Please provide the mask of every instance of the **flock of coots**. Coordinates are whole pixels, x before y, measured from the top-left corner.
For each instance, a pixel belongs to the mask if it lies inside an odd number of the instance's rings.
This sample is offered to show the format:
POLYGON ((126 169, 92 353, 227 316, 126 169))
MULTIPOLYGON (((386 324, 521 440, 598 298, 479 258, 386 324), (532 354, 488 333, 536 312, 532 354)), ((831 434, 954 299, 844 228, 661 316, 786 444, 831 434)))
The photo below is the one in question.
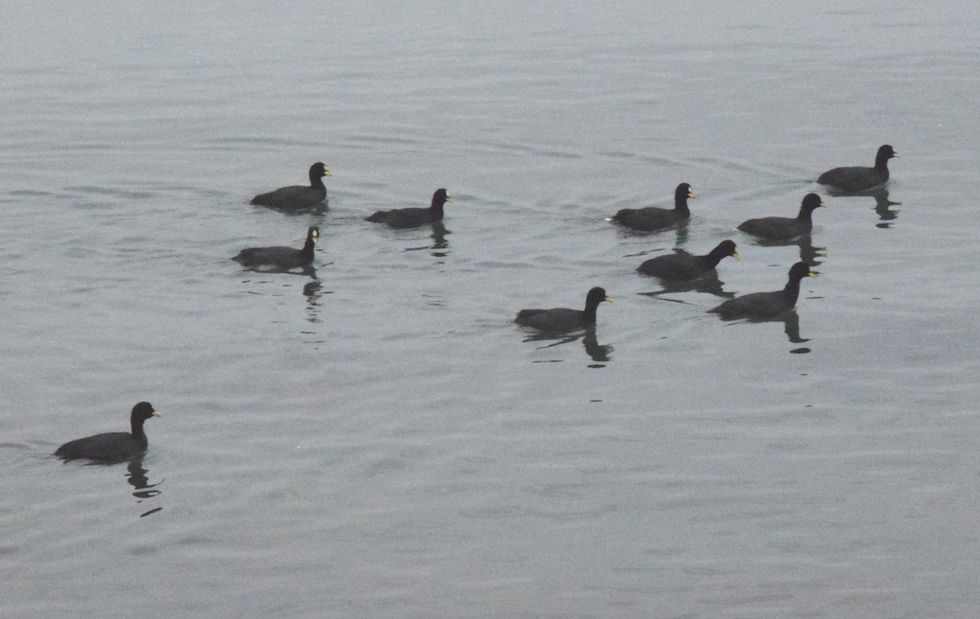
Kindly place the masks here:
MULTIPOLYGON (((131 411, 129 432, 103 433, 67 442, 53 453, 66 461, 80 459, 107 464, 132 460, 144 452, 148 443, 143 427, 146 420, 160 415, 149 402, 138 402, 131 411)), ((798 262, 789 269, 787 282, 781 290, 750 293, 730 299, 708 311, 728 320, 743 318, 767 319, 778 317, 796 306, 802 278, 816 276, 805 262, 798 262)), ((668 281, 691 281, 711 275, 721 260, 727 257, 740 259, 734 241, 724 240, 706 255, 692 255, 681 251, 647 260, 637 268, 638 272, 668 281)), ((595 324, 597 308, 602 302, 613 302, 602 287, 594 287, 588 291, 583 309, 560 308, 519 310, 515 320, 516 324, 548 334, 559 334, 585 329, 595 324)), ((286 212, 304 212, 325 202, 327 192, 322 179, 332 174, 321 161, 309 168, 310 186, 288 186, 255 196, 250 203, 286 212)), ((844 194, 862 193, 879 187, 889 180, 888 159, 899 156, 889 144, 878 148, 874 167, 837 167, 821 174, 816 181, 844 194)), ((656 231, 670 228, 691 218, 687 200, 697 198, 689 183, 681 183, 675 189, 674 209, 648 208, 619 210, 610 220, 637 231, 656 231)), ((811 213, 825 204, 816 193, 805 195, 796 218, 775 216, 750 219, 737 226, 739 230, 765 240, 776 241, 790 240, 809 233, 812 226, 811 213)), ((233 259, 248 268, 270 267, 284 271, 311 265, 320 230, 312 225, 308 230, 305 245, 299 249, 278 246, 242 249, 233 259)), ((443 206, 451 199, 444 188, 436 189, 429 208, 406 208, 378 211, 364 219, 399 229, 416 227, 441 221, 444 215, 443 206)))

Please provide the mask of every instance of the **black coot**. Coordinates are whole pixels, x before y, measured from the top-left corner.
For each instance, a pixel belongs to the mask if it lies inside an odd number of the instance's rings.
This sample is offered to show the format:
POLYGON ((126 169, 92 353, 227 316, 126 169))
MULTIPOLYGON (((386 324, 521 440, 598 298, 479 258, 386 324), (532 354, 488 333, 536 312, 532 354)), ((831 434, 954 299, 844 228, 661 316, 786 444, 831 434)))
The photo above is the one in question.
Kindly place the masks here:
POLYGON ((809 193, 803 198, 799 212, 796 218, 774 216, 751 219, 744 222, 738 226, 739 230, 767 240, 788 240, 809 233, 812 228, 812 213, 815 209, 827 206, 816 193, 809 193))
POLYGON ((53 454, 67 461, 75 459, 87 459, 99 463, 110 464, 131 460, 146 451, 148 443, 143 427, 145 420, 159 415, 150 403, 144 401, 135 405, 130 416, 131 432, 115 432, 99 434, 71 441, 62 445, 53 454))
POLYGON ((737 260, 741 258, 736 249, 736 244, 730 240, 725 240, 720 243, 709 253, 705 255, 693 255, 679 250, 674 254, 660 256, 644 261, 637 269, 639 273, 658 277, 665 280, 676 281, 687 281, 697 279, 713 273, 716 267, 723 258, 730 256, 737 260))
POLYGON ((696 195, 688 183, 680 183, 675 190, 675 209, 665 209, 654 207, 649 207, 638 209, 621 209, 610 219, 629 228, 640 231, 650 231, 666 229, 690 218, 690 211, 687 203, 688 199, 695 199, 696 195))
POLYGON ((784 289, 778 291, 750 293, 727 301, 709 311, 720 315, 722 319, 728 320, 742 318, 773 318, 794 307, 798 299, 800 288, 800 281, 805 277, 815 277, 817 273, 811 272, 807 264, 799 261, 790 268, 788 276, 788 281, 784 289))
POLYGON ((584 311, 567 308, 535 309, 523 309, 518 312, 515 322, 520 325, 555 334, 582 329, 595 324, 597 307, 602 302, 612 302, 603 288, 593 287, 587 294, 584 311))
POLYGON ((900 157, 891 145, 881 145, 877 152, 874 167, 838 167, 825 172, 818 177, 818 183, 830 186, 840 191, 847 192, 862 192, 882 185, 889 180, 889 171, 887 165, 888 160, 893 157, 900 157))
POLYGON ((262 266, 285 270, 311 265, 314 259, 314 249, 319 237, 319 227, 311 226, 308 230, 306 241, 302 249, 297 249, 281 246, 250 248, 243 249, 232 260, 236 261, 247 267, 254 268, 262 266))
POLYGON ((438 188, 433 195, 430 207, 426 208, 416 207, 378 211, 367 217, 366 221, 385 224, 393 228, 410 228, 441 221, 444 216, 444 203, 453 201, 445 188, 438 188))
POLYGON ((251 200, 251 204, 264 206, 283 211, 306 211, 323 202, 326 198, 326 189, 322 180, 324 176, 333 176, 321 161, 310 166, 309 173, 310 186, 290 186, 282 187, 270 192, 257 195, 251 200))

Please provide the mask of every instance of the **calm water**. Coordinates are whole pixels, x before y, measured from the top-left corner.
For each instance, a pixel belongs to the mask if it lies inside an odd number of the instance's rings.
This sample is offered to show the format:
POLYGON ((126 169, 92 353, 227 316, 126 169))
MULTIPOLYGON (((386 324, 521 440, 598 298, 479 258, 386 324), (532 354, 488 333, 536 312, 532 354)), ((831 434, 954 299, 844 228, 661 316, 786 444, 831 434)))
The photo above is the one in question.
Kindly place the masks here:
POLYGON ((980 179, 980 4, 950 1, 853 7, 851 2, 648 3, 599 11, 590 3, 417 3, 401 6, 144 3, 7 3, 0 18, 0 313, 0 465, 0 616, 311 616, 974 617, 979 613, 980 477, 977 184, 980 179), (722 299, 708 291, 669 291, 633 271, 644 259, 680 247, 702 254, 726 237, 737 241, 744 260, 721 263, 722 294, 777 289, 803 251, 823 276, 804 282, 796 322, 725 323, 704 312, 722 299), (837 165, 870 165, 878 144, 896 146, 888 198, 827 196, 809 246, 759 246, 733 228, 748 217, 794 213, 821 171, 837 165), (149 423, 150 449, 142 462, 109 467, 63 464, 48 455, 63 441, 100 431, 123 430, 130 407, 145 398, 164 413, 149 423), (594 335, 535 341, 510 322, 520 307, 579 306, 592 285, 603 285, 616 303, 602 306, 594 335), (687 228, 651 235, 627 235, 604 220, 619 208, 666 203, 681 180, 695 186, 694 216, 687 228), (247 204, 253 193, 304 181, 306 167, 319 159, 333 170, 328 211, 290 217, 247 204), (245 272, 228 258, 247 245, 300 245, 308 225, 324 231, 314 275, 245 272), (424 204, 440 185, 454 195, 443 230, 389 231, 361 220, 376 209, 424 204))

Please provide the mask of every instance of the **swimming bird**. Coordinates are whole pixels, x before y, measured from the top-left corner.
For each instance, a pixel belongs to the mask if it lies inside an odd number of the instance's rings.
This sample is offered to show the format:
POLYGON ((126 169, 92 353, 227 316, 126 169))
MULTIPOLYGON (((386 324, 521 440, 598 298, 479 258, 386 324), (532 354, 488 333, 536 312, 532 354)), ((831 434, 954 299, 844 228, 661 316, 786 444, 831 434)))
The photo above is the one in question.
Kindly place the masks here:
POLYGON ((798 215, 794 218, 776 216, 750 219, 740 224, 737 228, 742 231, 767 240, 788 240, 810 232, 812 228, 812 221, 811 214, 817 208, 826 206, 818 194, 810 193, 803 198, 798 215))
POLYGON ((282 187, 270 192, 257 195, 251 200, 251 204, 264 206, 283 211, 305 211, 323 202, 326 197, 326 189, 321 178, 333 175, 321 161, 312 165, 309 170, 310 186, 290 186, 282 187))
POLYGON ((845 192, 861 192, 882 185, 888 181, 890 176, 887 164, 889 159, 893 157, 900 158, 891 145, 884 144, 877 151, 874 167, 838 167, 825 172, 818 177, 817 182, 845 192))
POLYGON ((730 320, 740 318, 754 318, 758 319, 775 317, 795 307, 800 292, 800 281, 805 277, 816 277, 816 273, 811 271, 805 262, 797 262, 789 269, 787 285, 781 290, 770 292, 759 292, 746 294, 727 301, 708 311, 714 313, 718 313, 723 320, 730 320))
POLYGON ((314 259, 314 249, 320 235, 318 226, 311 226, 308 230, 306 241, 302 249, 296 249, 282 246, 247 248, 240 251, 232 260, 236 261, 246 267, 252 268, 264 266, 285 270, 311 265, 314 259))
POLYGON ((87 459, 98 463, 109 464, 130 460, 140 455, 146 450, 148 443, 143 427, 145 421, 150 418, 160 416, 150 403, 144 401, 136 404, 130 413, 131 432, 116 432, 104 433, 74 440, 61 445, 53 454, 67 461, 77 459, 87 459))
POLYGON ((687 281, 697 279, 713 273, 716 267, 723 258, 730 256, 739 261, 740 256, 733 241, 725 240, 720 243, 709 253, 705 255, 693 255, 681 250, 674 250, 678 253, 659 256, 644 261, 636 270, 643 274, 658 277, 665 280, 678 281, 687 281))
POLYGON ((687 203, 688 199, 696 199, 696 194, 688 183, 680 183, 675 190, 675 209, 666 209, 654 207, 648 207, 637 209, 621 209, 610 220, 635 230, 644 231, 650 231, 668 228, 688 219, 691 214, 687 203))
POLYGON ((444 203, 453 201, 445 188, 439 188, 434 192, 430 207, 426 208, 415 207, 378 211, 367 217, 366 221, 385 224, 393 228, 404 229, 441 221, 444 216, 444 203))
POLYGON ((520 325, 555 334, 582 329, 595 324, 597 307, 602 302, 612 302, 602 287, 593 287, 587 294, 584 311, 567 308, 535 309, 523 309, 518 312, 515 322, 520 325))

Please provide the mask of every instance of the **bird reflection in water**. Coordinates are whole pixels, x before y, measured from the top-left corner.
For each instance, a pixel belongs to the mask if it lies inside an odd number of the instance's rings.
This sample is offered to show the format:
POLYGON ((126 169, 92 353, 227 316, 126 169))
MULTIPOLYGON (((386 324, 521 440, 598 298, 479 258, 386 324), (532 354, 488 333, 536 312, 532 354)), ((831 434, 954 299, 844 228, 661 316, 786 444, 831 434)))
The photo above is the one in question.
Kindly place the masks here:
POLYGON ((311 281, 303 285, 302 293, 307 300, 307 320, 312 323, 318 323, 322 321, 319 317, 320 303, 320 298, 325 294, 330 294, 330 291, 323 291, 320 280, 314 276, 311 281))
POLYGON ((575 342, 581 339, 586 353, 594 363, 589 365, 590 368, 603 368, 611 359, 611 354, 614 350, 614 346, 599 344, 594 324, 583 331, 561 335, 539 333, 525 338, 523 342, 550 342, 538 348, 542 350, 575 342))
POLYGON ((675 236, 673 247, 682 247, 688 243, 688 220, 683 220, 671 226, 656 230, 636 230, 621 226, 619 228, 619 234, 624 237, 648 237, 657 236, 659 241, 660 236, 668 232, 673 231, 675 236))
POLYGON ((796 245, 799 249, 800 261, 811 267, 819 266, 822 262, 821 258, 827 255, 826 247, 817 247, 813 245, 811 234, 804 234, 794 238, 783 241, 757 239, 753 241, 753 245, 764 247, 783 247, 796 245))
MULTIPOLYGON (((799 315, 795 309, 791 309, 777 316, 769 318, 745 318, 736 322, 761 323, 782 323, 784 327, 784 332, 789 342, 793 344, 802 344, 811 340, 808 338, 802 338, 800 334, 800 328, 799 315)), ((790 352, 797 353, 806 353, 810 352, 810 348, 798 348, 790 352)))
POLYGON ((598 343, 595 327, 593 326, 586 329, 583 339, 583 344, 586 352, 593 361, 597 362, 597 365, 591 365, 590 367, 604 367, 604 365, 598 365, 608 363, 611 359, 610 355, 615 348, 611 345, 602 345, 598 343))
POLYGON ((880 222, 876 224, 876 227, 886 229, 892 226, 889 222, 897 218, 899 211, 889 208, 894 205, 900 205, 900 202, 891 201, 889 198, 889 191, 885 188, 881 188, 872 194, 876 202, 875 210, 879 217, 880 222))
MULTIPOLYGON (((134 490, 132 493, 137 499, 137 503, 141 503, 145 500, 152 499, 162 493, 157 488, 162 482, 151 484, 148 478, 148 470, 143 467, 142 456, 129 462, 127 469, 127 480, 134 490)), ((144 517, 160 511, 164 508, 156 507, 141 514, 140 517, 144 517)))
POLYGON ((688 220, 683 220, 674 227, 675 237, 674 247, 680 248, 687 244, 688 240, 688 220))
POLYGON ((810 338, 801 338, 800 333, 799 315, 795 309, 785 313, 779 320, 784 323, 784 331, 790 343, 798 344, 807 342, 810 338))
POLYGON ((432 228, 432 233, 431 237, 433 241, 431 248, 431 256, 442 258, 448 255, 449 244, 446 235, 450 233, 441 221, 433 223, 432 228))
POLYGON ((438 258, 444 258, 448 255, 449 243, 446 237, 452 232, 445 228, 445 224, 441 221, 431 223, 431 233, 429 237, 432 240, 431 244, 420 246, 408 247, 403 251, 429 251, 432 256, 438 258))
MULTIPOLYGON (((714 272, 697 279, 682 282, 660 279, 663 289, 658 291, 638 293, 653 298, 657 298, 662 295, 672 293, 695 292, 706 293, 725 298, 732 298, 736 294, 722 290, 724 282, 719 279, 717 272, 714 272)), ((663 299, 667 300, 675 301, 671 299, 663 299)))
POLYGON ((834 191, 829 192, 832 196, 853 198, 872 197, 875 201, 875 205, 874 209, 879 219, 875 226, 882 229, 887 229, 891 227, 891 222, 897 219, 899 211, 891 208, 893 206, 901 205, 901 202, 891 201, 888 187, 882 186, 867 191, 852 193, 845 193, 834 191))
POLYGON ((808 234, 801 237, 797 240, 797 244, 800 250, 800 260, 811 267, 820 265, 823 261, 818 259, 827 256, 826 247, 815 247, 812 243, 811 236, 808 234))

